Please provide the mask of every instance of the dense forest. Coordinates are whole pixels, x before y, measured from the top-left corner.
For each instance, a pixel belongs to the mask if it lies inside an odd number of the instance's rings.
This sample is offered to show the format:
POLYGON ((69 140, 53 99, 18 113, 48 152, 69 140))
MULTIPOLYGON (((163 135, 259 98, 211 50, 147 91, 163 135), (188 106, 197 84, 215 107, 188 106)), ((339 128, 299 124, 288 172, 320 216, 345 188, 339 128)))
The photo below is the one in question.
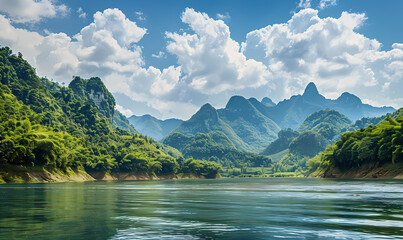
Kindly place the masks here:
POLYGON ((228 168, 239 167, 243 164, 253 167, 260 167, 262 166, 269 167, 271 163, 271 159, 265 156, 246 152, 236 149, 232 143, 225 134, 219 131, 215 131, 208 134, 198 133, 193 136, 186 136, 183 134, 175 132, 164 139, 163 143, 178 149, 183 153, 184 157, 190 157, 203 160, 207 160, 217 162, 228 168))
POLYGON ((365 128, 362 128, 356 131, 345 133, 341 135, 341 139, 334 144, 330 146, 323 152, 307 162, 311 174, 317 176, 333 177, 351 171, 368 170, 374 168, 379 168, 383 167, 386 172, 387 165, 392 166, 392 170, 396 170, 402 168, 403 158, 403 109, 400 109, 394 113, 389 115, 381 122, 377 125, 371 125, 365 128))
POLYGON ((153 176, 172 175, 180 173, 201 175, 210 177, 216 176, 220 168, 220 164, 190 159, 183 159, 182 154, 176 150, 155 141, 151 138, 137 133, 115 108, 115 100, 99 78, 94 77, 86 80, 76 76, 68 87, 63 87, 44 78, 39 78, 28 62, 23 59, 21 54, 14 55, 8 47, 1 47, 0 52, 0 175, 0 181, 13 181, 9 172, 10 166, 22 166, 28 171, 32 169, 45 169, 49 171, 62 171, 67 174, 72 171, 101 172, 105 173, 124 172, 153 176))

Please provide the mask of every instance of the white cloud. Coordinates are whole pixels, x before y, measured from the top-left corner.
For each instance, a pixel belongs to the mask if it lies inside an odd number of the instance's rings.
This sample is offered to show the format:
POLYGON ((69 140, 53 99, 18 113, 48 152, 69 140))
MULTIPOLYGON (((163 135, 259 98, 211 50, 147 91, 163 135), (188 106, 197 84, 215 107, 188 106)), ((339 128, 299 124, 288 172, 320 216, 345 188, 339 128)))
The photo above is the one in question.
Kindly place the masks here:
POLYGON ((86 11, 85 13, 81 7, 77 10, 78 15, 79 13, 79 18, 85 19, 87 14, 86 15, 86 11))
POLYGON ((335 6, 337 4, 337 0, 321 0, 318 7, 320 8, 318 9, 323 9, 328 7, 331 6, 335 6))
POLYGON ((56 4, 54 1, 50 0, 0 0, 0 12, 6 13, 10 18, 13 22, 24 23, 33 23, 38 22, 44 18, 53 18, 57 16, 63 16, 67 14, 69 10, 67 6, 63 4, 56 4))
POLYGON ((144 12, 136 11, 135 14, 137 15, 137 19, 141 21, 145 21, 146 19, 143 13, 144 12))
POLYGON ((311 0, 300 0, 299 5, 298 3, 298 8, 310 8, 311 6, 311 0))
POLYGON ((223 20, 230 19, 231 18, 228 12, 224 13, 226 14, 217 13, 216 17, 219 19, 223 20))
MULTIPOLYGON (((382 51, 380 42, 357 33, 357 29, 365 23, 366 18, 364 14, 344 13, 338 18, 319 18, 317 10, 307 8, 298 12, 286 23, 272 25, 250 32, 242 46, 231 38, 229 27, 221 20, 214 20, 206 14, 187 9, 182 13, 181 21, 190 26, 188 30, 165 34, 168 39, 167 52, 177 57, 177 65, 161 69, 146 65, 142 55, 141 40, 148 31, 129 19, 119 9, 109 9, 95 13, 93 22, 72 37, 62 33, 48 33, 44 35, 14 27, 9 19, 0 14, 0 44, 10 46, 15 52, 20 51, 29 62, 37 68, 39 76, 47 76, 61 82, 68 82, 74 74, 85 78, 96 76, 101 77, 111 92, 124 94, 136 102, 147 104, 148 109, 154 109, 160 112, 162 118, 176 117, 188 118, 204 103, 209 102, 218 107, 223 106, 230 96, 237 94, 260 99, 266 95, 276 101, 287 98, 292 94, 301 93, 308 82, 314 81, 326 96, 335 98, 343 91, 352 92, 368 102, 398 107, 403 105, 401 94, 403 87, 403 43, 394 43, 390 51, 382 51)), ((166 57, 162 51, 152 57, 166 57)), ((128 109, 128 103, 122 104, 128 109)))
POLYGON ((182 80, 189 84, 190 87, 205 94, 215 94, 232 89, 241 89, 247 87, 258 87, 266 84, 270 74, 265 66, 261 63, 251 59, 247 59, 240 51, 240 47, 238 43, 231 38, 229 28, 222 20, 215 20, 211 18, 206 14, 197 12, 192 9, 186 9, 181 18, 184 23, 188 24, 195 34, 190 34, 186 32, 182 34, 174 33, 168 33, 166 34, 170 41, 167 47, 169 53, 176 55, 179 64, 182 68, 182 72, 184 75, 182 80))
POLYGON ((381 44, 374 39, 369 39, 356 31, 365 21, 367 17, 363 14, 359 14, 343 12, 339 18, 319 18, 317 10, 308 8, 295 13, 287 23, 271 25, 248 33, 246 41, 243 45, 243 52, 247 57, 260 60, 272 70, 275 86, 279 91, 273 91, 274 96, 281 99, 289 94, 300 93, 305 85, 313 80, 326 95, 332 96, 343 91, 350 91, 364 98, 372 99, 377 102, 389 105, 393 103, 395 107, 402 106, 403 102, 395 102, 401 93, 393 92, 391 87, 403 89, 403 82, 399 78, 403 73, 402 61, 403 57, 403 50, 400 44, 394 44, 391 51, 381 51, 381 44), (385 94, 379 95, 379 89, 384 89, 385 94), (283 89, 289 89, 289 91, 280 91, 283 89))
POLYGON ((165 52, 159 51, 158 54, 152 54, 152 57, 159 59, 164 58, 166 58, 166 56, 165 52))
POLYGON ((133 112, 129 109, 127 109, 117 104, 116 103, 115 109, 117 110, 127 117, 129 117, 133 115, 133 112))

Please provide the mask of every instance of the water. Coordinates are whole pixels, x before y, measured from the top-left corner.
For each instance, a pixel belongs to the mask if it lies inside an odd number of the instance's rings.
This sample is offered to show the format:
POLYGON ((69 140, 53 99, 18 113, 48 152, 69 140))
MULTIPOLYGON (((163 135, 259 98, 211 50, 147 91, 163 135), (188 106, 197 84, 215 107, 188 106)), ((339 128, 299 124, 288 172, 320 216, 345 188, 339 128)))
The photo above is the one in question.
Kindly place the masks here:
POLYGON ((135 181, 120 181, 98 182, 9 185, 0 185, 0 239, 277 239, 403 239, 403 180, 339 180, 317 179, 233 179, 199 180, 135 181))

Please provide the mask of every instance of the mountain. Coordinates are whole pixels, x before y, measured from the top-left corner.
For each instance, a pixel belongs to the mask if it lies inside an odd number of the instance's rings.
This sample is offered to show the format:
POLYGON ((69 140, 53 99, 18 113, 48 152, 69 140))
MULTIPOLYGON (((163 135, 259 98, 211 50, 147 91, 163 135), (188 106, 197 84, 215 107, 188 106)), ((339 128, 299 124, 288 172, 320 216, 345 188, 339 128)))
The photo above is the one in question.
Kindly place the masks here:
POLYGON ((331 140, 345 129, 354 123, 352 121, 342 114, 334 110, 325 109, 313 113, 309 115, 297 129, 297 131, 302 132, 308 130, 316 132, 320 134, 327 139, 331 140))
POLYGON ((183 122, 175 129, 171 133, 171 134, 176 132, 181 133, 187 136, 192 136, 198 133, 207 133, 215 131, 219 131, 225 134, 228 138, 233 143, 236 148, 241 149, 247 149, 248 147, 229 125, 220 118, 217 110, 209 104, 205 104, 188 120, 183 122))
POLYGON ((192 136, 187 136, 181 133, 175 132, 166 137, 163 142, 168 145, 180 150, 186 158, 195 158, 217 162, 230 168, 235 167, 239 167, 243 164, 247 163, 254 167, 266 166, 270 166, 271 161, 268 157, 251 153, 247 153, 243 151, 236 149, 232 143, 225 134, 219 131, 213 131, 207 134, 199 133, 192 136))
POLYGON ((174 129, 178 127, 183 121, 178 119, 174 119, 160 120, 152 116, 147 114, 148 115, 138 116, 133 115, 127 119, 134 126, 136 130, 145 135, 152 137, 156 140, 160 140, 164 137, 174 129))
MULTIPOLYGON (((278 135, 278 139, 269 144, 262 152, 261 154, 266 155, 274 159, 273 154, 280 155, 281 159, 276 163, 275 168, 279 171, 285 172, 292 171, 292 172, 296 171, 303 172, 307 170, 306 162, 320 151, 324 150, 326 146, 333 142, 338 138, 340 133, 344 132, 354 123, 345 116, 335 110, 325 109, 313 113, 308 116, 297 129, 297 131, 293 131, 292 129, 281 130, 278 135)), ((311 87, 311 92, 315 92, 315 88, 311 87)))
POLYGON ((175 150, 138 133, 132 133, 122 129, 115 125, 115 101, 113 97, 99 78, 82 79, 75 76, 68 88, 63 87, 44 78, 39 78, 32 67, 20 56, 16 57, 8 47, 1 47, 0 53, 0 182, 60 181, 75 180, 88 180, 107 177, 118 179, 123 176, 135 179, 141 176, 145 178, 154 178, 159 176, 174 177, 178 174, 203 174, 203 176, 216 176, 220 168, 218 164, 210 162, 197 162, 191 159, 183 160, 182 156, 175 150))
MULTIPOLYGON (((240 96, 232 96, 228 102, 225 108, 218 110, 220 118, 227 123, 234 131, 249 147, 247 150, 255 152, 259 152, 269 142, 275 139, 280 129, 278 125, 272 120, 268 118, 264 115, 255 107, 253 98, 248 100, 240 96)), ((255 104, 260 104, 257 100, 255 104)))
POLYGON ((191 119, 182 123, 175 129, 171 132, 178 132, 188 136, 193 136, 199 132, 204 133, 208 133, 212 131, 221 131, 229 138, 236 148, 257 153, 263 151, 268 144, 277 138, 277 133, 282 129, 290 128, 295 129, 302 125, 298 131, 302 132, 307 129, 319 132, 326 138, 331 140, 343 130, 346 131, 347 127, 351 125, 351 120, 355 121, 364 117, 377 117, 395 110, 390 107, 375 107, 362 103, 360 99, 354 95, 349 93, 343 93, 340 97, 335 100, 327 99, 320 94, 315 84, 311 82, 306 87, 302 95, 295 95, 276 104, 270 99, 266 97, 259 101, 254 98, 245 99, 243 96, 234 96, 230 98, 225 108, 217 110, 209 104, 204 105, 191 119), (307 119, 312 113, 324 110, 316 114, 307 119))
POLYGON ((267 107, 261 112, 265 115, 276 122, 281 128, 297 128, 307 116, 314 112, 324 109, 332 109, 337 111, 354 121, 364 117, 377 117, 396 110, 391 107, 374 107, 367 104, 363 104, 357 96, 349 93, 343 93, 340 97, 335 100, 327 99, 320 94, 315 84, 311 82, 307 86, 303 94, 301 95, 295 95, 288 99, 282 101, 272 107, 267 107))
POLYGON ((107 89, 99 77, 93 77, 87 80, 81 78, 77 76, 75 76, 69 85, 69 89, 71 89, 74 93, 77 98, 82 101, 91 101, 93 105, 97 107, 99 111, 101 117, 104 117, 110 120, 114 126, 128 131, 133 133, 137 132, 130 124, 128 120, 118 111, 114 109, 115 105, 115 100, 111 93, 107 89))
POLYGON ((262 150, 264 146, 276 138, 277 134, 280 129, 275 122, 262 114, 255 106, 260 107, 265 106, 255 99, 248 100, 240 96, 233 96, 228 102, 225 108, 217 110, 209 104, 202 106, 199 111, 188 120, 181 123, 178 128, 174 129, 173 132, 181 133, 188 136, 192 136, 198 133, 208 133, 214 131, 219 131, 225 134, 230 140, 236 148, 247 151, 258 152, 262 150))
POLYGON ((282 157, 281 160, 273 164, 273 168, 278 172, 297 172, 302 173, 306 172, 306 164, 309 159, 325 149, 329 144, 329 143, 322 135, 312 131, 307 130, 303 132, 293 139, 289 145, 289 152, 282 157))
POLYGON ((390 178, 398 176, 403 177, 403 109, 400 109, 375 126, 371 126, 352 132, 342 134, 341 139, 334 144, 330 146, 322 153, 311 159, 307 162, 312 176, 337 177, 351 177, 368 178, 385 177, 390 178))

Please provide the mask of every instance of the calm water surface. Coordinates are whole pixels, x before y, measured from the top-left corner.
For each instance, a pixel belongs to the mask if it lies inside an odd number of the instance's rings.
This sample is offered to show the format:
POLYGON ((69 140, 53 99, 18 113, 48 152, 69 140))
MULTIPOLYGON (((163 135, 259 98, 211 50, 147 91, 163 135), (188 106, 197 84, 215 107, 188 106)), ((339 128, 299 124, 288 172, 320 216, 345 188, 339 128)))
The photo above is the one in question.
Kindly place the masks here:
POLYGON ((316 179, 233 179, 199 180, 135 181, 121 181, 99 182, 9 185, 0 185, 0 239, 277 239, 403 239, 403 180, 338 180, 316 179))

